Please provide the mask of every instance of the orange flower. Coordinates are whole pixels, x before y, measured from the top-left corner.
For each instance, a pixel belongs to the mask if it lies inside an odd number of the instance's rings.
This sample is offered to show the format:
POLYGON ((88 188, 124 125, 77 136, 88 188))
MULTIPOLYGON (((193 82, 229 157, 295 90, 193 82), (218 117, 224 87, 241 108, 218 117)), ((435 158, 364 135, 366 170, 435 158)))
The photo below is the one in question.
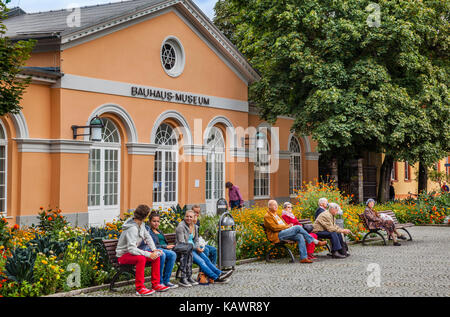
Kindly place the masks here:
POLYGON ((49 217, 48 220, 51 221, 52 221, 52 217, 49 217))
POLYGON ((17 224, 15 224, 13 228, 14 229, 16 230, 19 229, 19 225, 17 224))

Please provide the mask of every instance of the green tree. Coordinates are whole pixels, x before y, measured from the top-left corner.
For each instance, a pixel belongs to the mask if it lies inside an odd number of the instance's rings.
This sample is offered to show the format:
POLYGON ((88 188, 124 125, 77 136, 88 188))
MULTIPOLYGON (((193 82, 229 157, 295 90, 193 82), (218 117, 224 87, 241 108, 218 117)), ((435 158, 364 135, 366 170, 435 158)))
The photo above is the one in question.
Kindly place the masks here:
POLYGON ((6 4, 10 2, 10 0, 0 0, 0 117, 8 113, 16 113, 21 110, 20 103, 23 93, 30 81, 29 78, 19 78, 17 76, 20 72, 26 61, 30 56, 33 47, 35 42, 30 40, 28 41, 13 41, 7 37, 5 37, 6 29, 2 21, 7 18, 7 11, 6 4))
POLYGON ((381 168, 378 199, 383 201, 387 198, 389 178, 393 160, 407 160, 412 164, 419 161, 431 164, 450 150, 450 112, 448 96, 449 61, 448 56, 449 31, 448 14, 450 7, 449 1, 389 0, 372 1, 366 0, 224 0, 217 8, 215 21, 219 28, 226 26, 225 32, 233 32, 232 39, 239 49, 248 57, 250 62, 262 75, 262 79, 250 86, 250 99, 256 104, 263 119, 273 123, 279 115, 287 115, 295 118, 293 129, 302 134, 311 135, 318 143, 319 151, 358 156, 365 151, 384 153, 385 159, 381 168))

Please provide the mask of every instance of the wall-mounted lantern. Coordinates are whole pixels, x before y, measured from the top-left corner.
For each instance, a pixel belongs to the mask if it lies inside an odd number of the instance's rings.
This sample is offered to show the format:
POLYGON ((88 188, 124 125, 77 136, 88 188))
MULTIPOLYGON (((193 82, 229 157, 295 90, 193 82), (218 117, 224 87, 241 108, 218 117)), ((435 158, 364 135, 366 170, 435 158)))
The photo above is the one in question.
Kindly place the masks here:
POLYGON ((86 126, 84 126, 72 125, 71 127, 73 131, 73 139, 76 139, 78 135, 79 136, 90 136, 90 140, 92 141, 99 142, 102 140, 102 129, 104 126, 101 120, 98 116, 96 116, 90 121, 90 125, 86 126), (81 129, 79 128, 89 128, 89 133, 87 134, 77 134, 77 129, 81 129))

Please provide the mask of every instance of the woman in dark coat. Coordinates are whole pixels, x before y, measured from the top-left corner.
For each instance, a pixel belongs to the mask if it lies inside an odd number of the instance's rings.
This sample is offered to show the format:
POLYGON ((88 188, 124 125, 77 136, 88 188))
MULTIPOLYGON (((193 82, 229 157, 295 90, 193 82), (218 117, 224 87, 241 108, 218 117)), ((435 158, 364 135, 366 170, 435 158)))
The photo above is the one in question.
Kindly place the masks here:
POLYGON ((395 225, 393 220, 387 219, 382 219, 378 213, 373 209, 375 202, 373 199, 369 199, 366 203, 367 206, 364 212, 364 215, 368 222, 369 229, 382 229, 387 232, 388 236, 392 238, 395 246, 400 246, 401 244, 397 242, 397 237, 404 240, 407 238, 398 233, 399 232, 395 229, 395 225))

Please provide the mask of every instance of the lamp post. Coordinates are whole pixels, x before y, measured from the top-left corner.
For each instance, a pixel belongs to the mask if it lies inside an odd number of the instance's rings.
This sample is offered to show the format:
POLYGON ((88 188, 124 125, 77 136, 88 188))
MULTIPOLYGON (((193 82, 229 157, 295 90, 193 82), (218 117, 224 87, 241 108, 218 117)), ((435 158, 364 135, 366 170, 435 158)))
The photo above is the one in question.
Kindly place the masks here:
POLYGON ((73 139, 75 139, 79 136, 90 136, 90 140, 93 141, 97 142, 101 141, 102 137, 102 130, 104 126, 101 120, 98 116, 96 116, 89 122, 91 123, 87 126, 83 126, 73 125, 71 127, 73 131, 73 139), (81 129, 79 128, 89 128, 89 133, 85 134, 77 134, 77 129, 81 129))

